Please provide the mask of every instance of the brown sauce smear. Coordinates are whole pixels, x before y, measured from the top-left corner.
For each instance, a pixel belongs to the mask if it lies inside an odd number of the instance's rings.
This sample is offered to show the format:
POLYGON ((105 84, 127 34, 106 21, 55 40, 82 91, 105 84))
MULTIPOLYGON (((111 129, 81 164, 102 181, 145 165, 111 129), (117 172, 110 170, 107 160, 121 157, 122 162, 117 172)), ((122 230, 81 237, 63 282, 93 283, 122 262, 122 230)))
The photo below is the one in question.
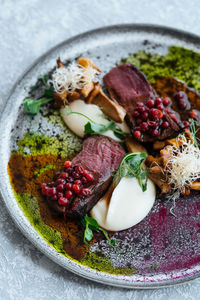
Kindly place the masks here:
POLYGON ((192 109, 199 110, 200 108, 200 93, 197 91, 193 89, 188 87, 184 82, 180 81, 173 77, 161 77, 156 80, 156 82, 152 84, 158 94, 163 97, 167 97, 171 98, 172 102, 172 109, 176 111, 180 114, 181 118, 181 120, 187 120, 189 115, 189 111, 194 110, 192 109), (174 94, 180 91, 184 91, 187 95, 191 106, 190 110, 180 110, 175 99, 174 98, 174 94))
POLYGON ((30 194, 36 197, 40 210, 41 217, 45 224, 59 231, 61 234, 63 242, 63 246, 66 252, 70 256, 75 259, 80 260, 88 250, 87 246, 84 245, 83 240, 84 229, 80 222, 75 220, 72 221, 68 220, 64 220, 64 218, 57 215, 51 210, 47 204, 46 200, 41 196, 40 189, 41 183, 45 182, 49 182, 53 180, 55 173, 59 171, 63 168, 63 164, 66 159, 60 158, 55 155, 45 155, 27 156, 23 157, 22 155, 12 154, 9 161, 8 166, 8 171, 11 179, 12 185, 17 193, 21 194, 26 193, 30 194), (48 170, 44 172, 39 176, 36 176, 35 173, 42 168, 49 164, 57 166, 52 170, 48 170))

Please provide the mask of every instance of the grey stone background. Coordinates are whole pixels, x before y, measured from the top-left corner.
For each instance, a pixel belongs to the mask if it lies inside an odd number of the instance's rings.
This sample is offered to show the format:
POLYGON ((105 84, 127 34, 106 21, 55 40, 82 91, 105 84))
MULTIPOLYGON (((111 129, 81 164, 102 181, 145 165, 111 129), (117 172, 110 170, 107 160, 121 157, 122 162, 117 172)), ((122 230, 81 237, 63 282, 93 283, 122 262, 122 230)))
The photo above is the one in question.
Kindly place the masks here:
MULTIPOLYGON (((199 13, 200 4, 199 0, 131 0, 56 0, 0 0, 0 112, 5 104, 7 94, 17 79, 32 62, 51 47, 64 40, 76 34, 102 26, 120 23, 147 23, 164 25, 186 30, 198 34, 200 30, 199 13)), ((94 299, 144 299, 152 300, 171 299, 200 299, 200 279, 183 285, 157 290, 125 290, 94 283, 79 277, 63 269, 51 261, 36 249, 19 231, 15 226, 0 199, 0 299, 22 299, 26 300, 39 299, 85 299, 89 300, 94 299)))

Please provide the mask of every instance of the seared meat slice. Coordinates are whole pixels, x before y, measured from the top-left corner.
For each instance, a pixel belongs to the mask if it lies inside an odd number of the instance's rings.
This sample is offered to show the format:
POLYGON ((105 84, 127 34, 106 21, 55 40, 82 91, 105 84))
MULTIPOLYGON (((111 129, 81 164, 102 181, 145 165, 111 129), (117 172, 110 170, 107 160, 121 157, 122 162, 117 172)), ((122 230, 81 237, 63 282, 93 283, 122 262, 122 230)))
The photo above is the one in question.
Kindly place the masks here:
MULTIPOLYGON (((129 126, 133 135, 135 130, 139 127, 136 123, 136 118, 134 117, 134 113, 137 108, 138 103, 143 103, 145 107, 148 100, 155 100, 158 96, 156 92, 148 81, 144 74, 140 72, 140 71, 137 67, 130 64, 123 64, 111 69, 111 71, 104 76, 104 84, 107 89, 112 100, 120 104, 126 111, 126 119, 129 126)), ((157 135, 153 134, 155 133, 152 122, 149 123, 149 127, 148 131, 141 130, 142 134, 137 137, 140 141, 147 142, 153 141, 157 139, 162 140, 172 135, 174 132, 179 130, 178 120, 176 121, 177 116, 176 116, 175 112, 170 109, 170 107, 163 107, 162 113, 163 115, 162 120, 158 119, 157 126, 158 131, 157 135), (167 128, 160 126, 166 121, 170 126, 167 128)), ((150 120, 144 120, 146 122, 155 120, 150 118, 150 120)), ((148 107, 146 108, 150 111, 148 107)), ((153 109, 157 109, 156 107, 153 109)))
POLYGON ((78 195, 74 198, 73 198, 68 206, 63 206, 59 205, 57 201, 48 200, 49 203, 57 212, 62 213, 67 217, 83 217, 97 202, 104 194, 108 188, 112 181, 112 177, 113 173, 119 166, 125 154, 125 151, 119 143, 108 137, 99 135, 95 135, 89 137, 84 140, 83 145, 82 151, 76 155, 72 161, 72 165, 81 166, 91 174, 93 175, 93 180, 85 185, 84 188, 88 188, 90 190, 90 194, 86 196, 80 196, 78 195))

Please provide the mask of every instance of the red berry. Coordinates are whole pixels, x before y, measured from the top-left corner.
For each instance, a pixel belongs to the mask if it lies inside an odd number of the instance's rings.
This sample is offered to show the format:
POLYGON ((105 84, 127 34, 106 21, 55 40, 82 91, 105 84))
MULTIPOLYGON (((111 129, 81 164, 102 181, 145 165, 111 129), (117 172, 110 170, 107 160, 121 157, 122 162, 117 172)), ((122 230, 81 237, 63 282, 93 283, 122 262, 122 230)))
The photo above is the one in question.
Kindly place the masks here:
POLYGON ((146 104, 148 108, 150 108, 154 107, 155 103, 155 101, 151 99, 149 99, 146 104))
POLYGON ((54 197, 52 196, 56 195, 57 191, 55 187, 51 187, 53 188, 49 188, 47 192, 47 196, 50 197, 54 197))
POLYGON ((180 100, 184 98, 185 97, 185 93, 182 91, 178 91, 180 92, 177 92, 174 96, 176 100, 180 100))
POLYGON ((135 138, 138 139, 140 139, 141 135, 141 132, 137 130, 135 132, 134 130, 134 134, 133 132, 135 138))
POLYGON ((178 123, 178 120, 176 115, 174 114, 170 114, 171 117, 174 122, 178 123))
POLYGON ((57 199, 57 195, 54 195, 51 199, 54 201, 58 200, 57 199))
POLYGON ((162 101, 164 106, 166 106, 170 105, 171 101, 169 98, 164 98, 163 101, 162 101))
POLYGON ((185 110, 187 106, 187 103, 184 101, 180 101, 179 100, 178 105, 181 110, 185 110))
POLYGON ((141 117, 143 121, 146 121, 148 118, 148 112, 143 112, 141 117))
POLYGON ((63 197, 63 193, 59 192, 57 195, 58 198, 63 197))
POLYGON ((63 206, 65 206, 69 203, 68 199, 64 197, 60 197, 58 200, 58 203, 63 206))
POLYGON ((91 173, 87 173, 89 174, 86 174, 86 178, 88 182, 92 181, 94 178, 94 177, 91 173))
POLYGON ((49 188, 50 187, 46 186, 42 188, 42 194, 46 196, 47 194, 47 192, 49 188))
POLYGON ((188 128, 190 125, 188 121, 184 121, 183 123, 185 128, 188 128))
POLYGON ((81 180, 78 179, 74 181, 74 185, 75 184, 81 185, 82 184, 81 180))
POLYGON ((161 112, 159 109, 152 108, 150 111, 150 113, 152 117, 154 120, 159 119, 161 119, 163 116, 162 110, 161 112))
POLYGON ((144 105, 144 103, 142 102, 137 102, 137 106, 139 107, 143 107, 144 105))
POLYGON ((46 183, 42 183, 41 185, 41 189, 42 189, 48 186, 47 185, 46 183))
POLYGON ((144 132, 149 130, 149 124, 145 122, 144 121, 141 125, 141 130, 144 132))
POLYGON ((157 137, 159 135, 159 131, 157 129, 153 129, 151 133, 153 135, 151 136, 157 137))
POLYGON ((192 110, 189 114, 189 117, 194 118, 196 118, 198 116, 197 112, 193 111, 192 110))
POLYGON ((59 184, 57 187, 57 191, 63 191, 64 189, 64 185, 63 184, 59 184))
POLYGON ((64 163, 64 167, 67 168, 71 168, 72 166, 72 162, 70 161, 65 161, 64 163))
POLYGON ((81 190, 80 185, 76 184, 73 184, 72 189, 73 187, 73 189, 76 194, 80 193, 81 190))
POLYGON ((162 103, 158 105, 157 104, 156 108, 162 111, 164 108, 163 104, 162 103))
POLYGON ((158 105, 162 103, 162 99, 158 97, 155 99, 155 105, 158 105))
POLYGON ((72 176, 76 179, 80 177, 80 174, 74 171, 73 173, 72 171, 72 176))
POLYGON ((61 178, 65 179, 68 178, 69 174, 66 172, 62 172, 61 174, 61 178))
POLYGON ((77 166, 75 169, 76 172, 82 175, 84 172, 84 168, 81 166, 77 166))
POLYGON ((73 195, 73 192, 71 190, 67 190, 69 191, 66 191, 65 196, 67 199, 71 199, 73 195))
POLYGON ((135 110, 133 113, 133 117, 137 118, 138 117, 140 116, 140 112, 139 114, 138 110, 135 110))
POLYGON ((164 129, 168 129, 170 125, 168 125, 170 124, 166 121, 162 123, 162 128, 164 129))
POLYGON ((56 185, 63 184, 63 186, 66 182, 63 178, 59 178, 60 179, 57 179, 56 183, 58 184, 56 185))
POLYGON ((51 182, 49 183, 48 184, 49 187, 54 187, 55 182, 54 184, 54 182, 51 182))
POLYGON ((84 189, 82 189, 81 194, 83 196, 87 196, 91 194, 91 193, 90 189, 86 188, 84 189))
POLYGON ((67 190, 71 190, 72 188, 72 183, 67 183, 65 186, 65 187, 67 190))
POLYGON ((85 169, 83 173, 84 176, 87 176, 85 175, 89 173, 89 171, 85 169))
POLYGON ((144 111, 146 110, 144 106, 143 107, 139 107, 137 108, 140 113, 146 112, 144 111))

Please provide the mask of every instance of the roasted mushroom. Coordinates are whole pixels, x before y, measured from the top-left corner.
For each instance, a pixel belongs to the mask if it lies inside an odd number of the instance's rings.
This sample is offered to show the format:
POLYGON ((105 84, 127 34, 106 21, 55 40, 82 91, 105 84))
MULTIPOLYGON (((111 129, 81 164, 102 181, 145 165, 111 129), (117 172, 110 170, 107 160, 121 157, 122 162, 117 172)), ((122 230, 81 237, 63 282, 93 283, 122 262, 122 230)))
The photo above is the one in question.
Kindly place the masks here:
MULTIPOLYGON (((189 129, 184 129, 184 133, 176 138, 166 140, 162 142, 158 142, 154 143, 154 149, 158 149, 164 145, 164 149, 160 150, 160 154, 157 158, 150 155, 147 158, 145 162, 146 166, 149 167, 149 177, 161 190, 161 194, 163 195, 171 192, 172 189, 176 189, 176 187, 172 186, 172 182, 170 185, 168 178, 169 173, 170 174, 172 166, 170 165, 172 156, 177 158, 176 153, 182 154, 187 144, 192 145, 195 153, 199 151, 194 145, 194 140, 192 135, 189 129)), ((191 183, 183 185, 180 193, 183 195, 189 195, 191 189, 196 190, 200 190, 200 181, 196 180, 191 183)), ((187 176, 193 175, 192 173, 187 176)), ((179 166, 181 163, 179 160, 179 166)), ((199 172, 200 175, 200 169, 199 172)), ((199 160, 199 155, 198 158, 199 160)))
MULTIPOLYGON (((77 89, 72 91, 67 91, 63 88, 61 93, 54 92, 54 96, 55 100, 54 107, 59 108, 75 100, 83 98, 87 104, 92 103, 98 105, 101 109, 108 117, 116 122, 121 123, 123 122, 125 117, 126 113, 122 106, 109 99, 102 89, 98 81, 94 80, 93 82, 91 79, 93 77, 93 73, 97 72, 97 74, 101 72, 99 68, 87 57, 82 57, 77 60, 77 65, 83 67, 83 77, 84 85, 81 89, 77 89)), ((57 62, 58 69, 59 68, 65 67, 61 61, 58 57, 57 62)))

